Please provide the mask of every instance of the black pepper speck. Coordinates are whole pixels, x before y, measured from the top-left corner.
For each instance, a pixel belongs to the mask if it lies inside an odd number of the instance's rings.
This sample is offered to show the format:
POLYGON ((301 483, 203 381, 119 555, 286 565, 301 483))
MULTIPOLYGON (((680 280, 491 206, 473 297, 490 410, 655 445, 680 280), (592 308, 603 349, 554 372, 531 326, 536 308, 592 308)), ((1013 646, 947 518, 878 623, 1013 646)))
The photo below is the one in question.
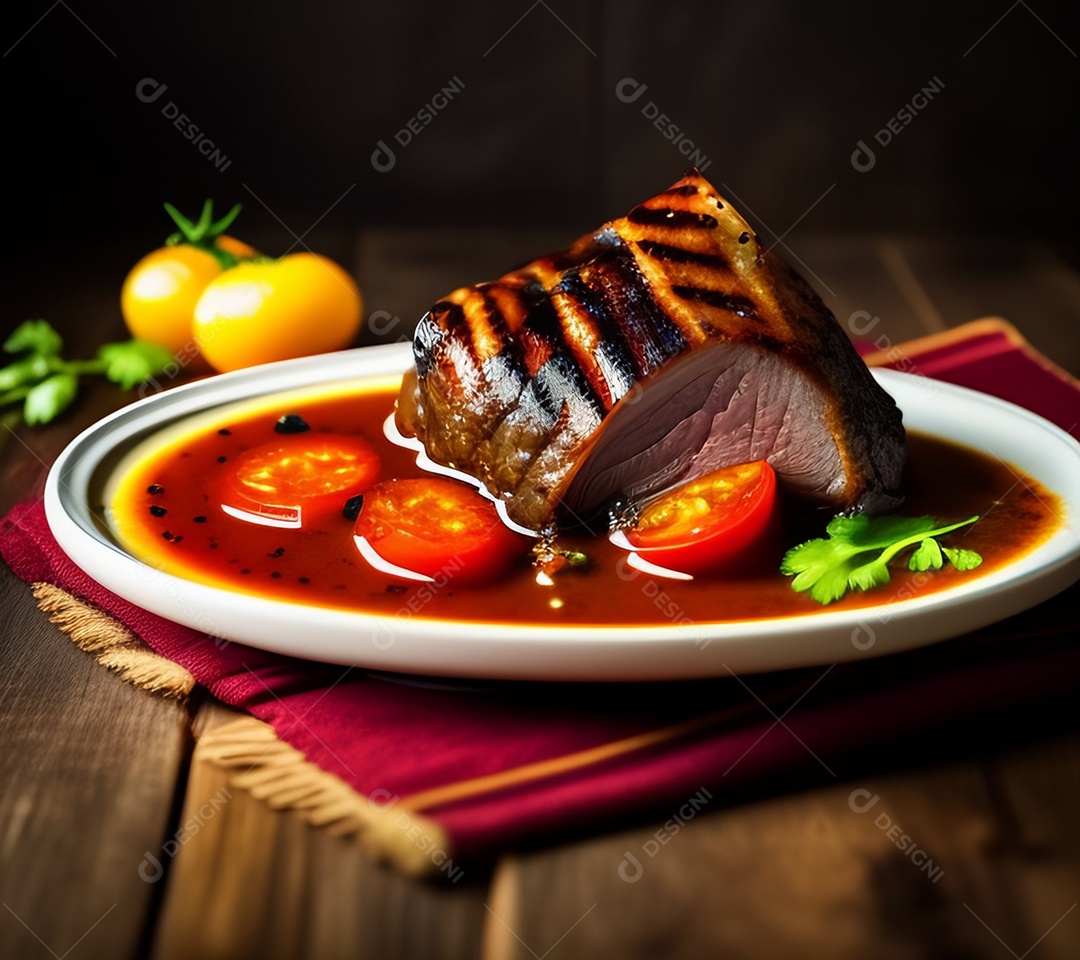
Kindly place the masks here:
POLYGON ((287 414, 278 419, 274 427, 275 432, 283 434, 295 434, 309 431, 311 429, 308 423, 301 416, 294 414, 287 414))

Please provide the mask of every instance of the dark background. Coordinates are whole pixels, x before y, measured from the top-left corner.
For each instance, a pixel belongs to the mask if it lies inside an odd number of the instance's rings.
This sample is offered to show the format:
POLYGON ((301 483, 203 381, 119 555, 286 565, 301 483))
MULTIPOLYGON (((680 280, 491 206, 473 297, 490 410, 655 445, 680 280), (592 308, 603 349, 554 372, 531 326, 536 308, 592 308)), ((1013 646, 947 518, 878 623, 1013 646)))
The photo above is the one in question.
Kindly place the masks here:
POLYGON ((102 8, 81 0, 54 6, 39 2, 5 5, 2 22, 4 261, 16 279, 63 259, 76 267, 109 250, 119 274, 168 232, 161 201, 195 212, 204 197, 246 204, 240 231, 277 254, 318 221, 307 243, 324 231, 384 223, 553 224, 580 233, 663 188, 682 173, 688 161, 641 113, 652 101, 710 160, 706 174, 767 236, 790 229, 999 233, 1004 243, 1070 239, 1075 228, 1080 10, 1075 3, 900 4, 763 2, 715 3, 596 0, 340 3, 115 3, 102 8), (945 87, 885 149, 872 137, 935 76, 945 87), (160 112, 172 100, 231 161, 220 172, 160 112), (465 86, 405 148, 393 142, 394 134, 455 77, 465 86), (878 160, 870 172, 856 172, 849 159, 860 138, 874 145, 878 160), (162 98, 149 105, 135 97, 136 84, 147 77, 169 86, 162 98), (379 139, 396 150, 394 169, 380 174, 370 161, 379 139), (648 89, 630 105, 616 97, 616 84, 628 76, 648 89))

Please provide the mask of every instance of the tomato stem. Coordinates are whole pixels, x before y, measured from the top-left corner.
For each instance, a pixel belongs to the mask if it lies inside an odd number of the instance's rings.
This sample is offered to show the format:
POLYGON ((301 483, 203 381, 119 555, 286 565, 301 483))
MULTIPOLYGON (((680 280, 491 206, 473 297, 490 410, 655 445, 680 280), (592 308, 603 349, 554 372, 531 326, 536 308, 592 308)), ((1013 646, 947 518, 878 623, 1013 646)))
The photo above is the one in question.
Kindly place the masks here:
POLYGON ((233 223, 242 209, 242 204, 236 204, 222 217, 216 221, 213 220, 213 202, 208 198, 204 203, 197 222, 193 222, 170 203, 164 203, 165 210, 179 229, 166 239, 166 244, 171 246, 183 244, 195 247, 208 253, 216 259, 224 271, 240 263, 240 258, 219 246, 218 239, 233 223))

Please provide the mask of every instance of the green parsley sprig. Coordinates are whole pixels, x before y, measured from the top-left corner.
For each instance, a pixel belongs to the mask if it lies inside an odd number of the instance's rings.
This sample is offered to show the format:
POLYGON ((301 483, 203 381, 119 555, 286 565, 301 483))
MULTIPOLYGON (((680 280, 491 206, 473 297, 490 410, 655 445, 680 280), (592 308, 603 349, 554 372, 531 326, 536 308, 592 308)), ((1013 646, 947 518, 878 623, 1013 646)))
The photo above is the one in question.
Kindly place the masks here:
POLYGON ((0 370, 0 410, 21 404, 24 420, 31 425, 48 423, 75 400, 80 376, 101 375, 125 389, 130 389, 163 371, 174 358, 168 350, 155 344, 134 340, 106 344, 100 347, 94 359, 67 361, 61 357, 62 339, 46 320, 28 320, 19 325, 3 344, 4 352, 19 357, 0 370))
POLYGON ((841 598, 851 589, 867 590, 890 583, 889 563, 906 548, 916 546, 908 561, 909 570, 921 572, 941 569, 946 559, 958 570, 967 571, 981 565, 982 557, 974 551, 940 546, 936 538, 976 522, 978 515, 956 522, 944 522, 928 516, 910 518, 893 516, 875 517, 857 515, 835 517, 828 525, 825 538, 814 539, 793 548, 786 553, 781 564, 781 573, 794 577, 792 588, 797 592, 806 592, 819 603, 828 604, 841 598))

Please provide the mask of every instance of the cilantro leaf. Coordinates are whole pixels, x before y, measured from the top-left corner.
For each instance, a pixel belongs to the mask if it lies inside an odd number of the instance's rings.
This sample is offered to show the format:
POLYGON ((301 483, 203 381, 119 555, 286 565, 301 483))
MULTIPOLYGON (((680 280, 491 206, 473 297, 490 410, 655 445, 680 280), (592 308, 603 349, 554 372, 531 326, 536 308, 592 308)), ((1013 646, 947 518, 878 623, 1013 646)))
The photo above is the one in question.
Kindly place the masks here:
POLYGON ((79 378, 85 375, 102 375, 128 389, 165 370, 175 359, 171 352, 156 344, 136 340, 107 344, 101 347, 95 359, 66 361, 61 355, 62 338, 47 321, 39 319, 22 322, 1 345, 6 353, 23 355, 0 369, 0 406, 3 416, 14 414, 12 407, 20 403, 25 421, 30 425, 48 423, 72 403, 77 393, 79 378))
POLYGON ((58 356, 62 347, 62 339, 46 320, 26 320, 16 328, 3 344, 4 352, 17 353, 25 351, 32 351, 36 354, 45 357, 58 356))
POLYGON ((39 354, 35 353, 0 369, 0 391, 7 391, 24 385, 42 380, 48 375, 51 369, 48 358, 39 354))
MULTIPOLYGON (((793 548, 785 554, 780 567, 782 574, 794 577, 791 587, 797 592, 808 592, 811 598, 825 605, 839 599, 852 589, 867 590, 889 583, 891 578, 888 565, 895 556, 908 547, 919 544, 908 562, 911 570, 941 569, 942 549, 934 538, 977 521, 977 516, 960 522, 945 523, 928 516, 912 518, 895 516, 871 517, 861 514, 852 517, 836 516, 827 526, 825 538, 814 539, 793 548)), ((958 569, 971 569, 982 560, 972 551, 946 550, 945 554, 958 569)))
POLYGON ((845 554, 839 544, 820 539, 807 542, 790 550, 783 559, 781 570, 785 575, 796 575, 791 587, 798 592, 809 591, 812 598, 825 605, 846 594, 848 575, 857 564, 854 553, 845 554))
POLYGON ((889 583, 891 578, 887 563, 879 557, 852 569, 847 580, 847 586, 852 589, 868 590, 889 583))
POLYGON ((105 377, 126 389, 130 389, 154 375, 161 372, 174 358, 172 353, 160 345, 138 340, 128 341, 103 345, 98 352, 98 358, 104 365, 105 377))
POLYGON ((957 570, 964 571, 973 569, 982 564, 982 557, 977 552, 963 549, 942 548, 945 555, 957 570))
POLYGON ((908 565, 911 571, 924 572, 929 569, 940 570, 943 564, 941 547, 932 537, 923 540, 911 556, 908 565))
POLYGON ((900 540, 920 534, 927 535, 938 525, 938 521, 928 516, 913 518, 897 516, 886 516, 870 517, 864 513, 849 517, 841 515, 833 518, 827 528, 827 534, 833 539, 860 550, 883 549, 900 540))
POLYGON ((72 403, 75 397, 78 385, 77 377, 70 373, 63 372, 54 374, 31 388, 26 396, 24 404, 24 416, 27 423, 31 425, 49 422, 72 403))

